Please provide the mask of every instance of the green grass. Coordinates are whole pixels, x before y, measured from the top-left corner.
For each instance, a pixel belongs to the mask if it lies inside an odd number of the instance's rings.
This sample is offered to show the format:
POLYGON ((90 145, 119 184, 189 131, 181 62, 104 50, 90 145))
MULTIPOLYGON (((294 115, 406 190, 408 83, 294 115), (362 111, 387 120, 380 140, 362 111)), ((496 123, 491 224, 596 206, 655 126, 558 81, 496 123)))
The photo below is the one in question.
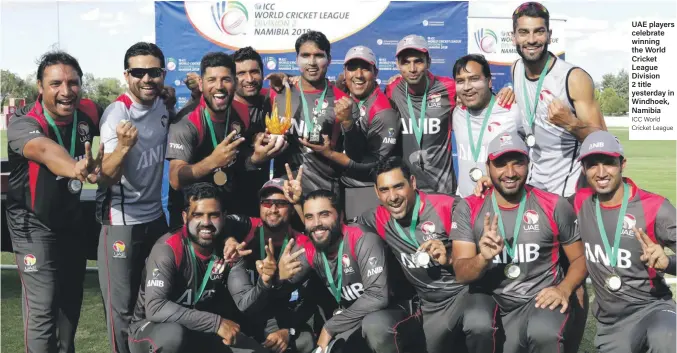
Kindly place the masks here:
MULTIPOLYGON (((643 189, 665 196, 674 204, 677 199, 675 184, 676 168, 675 141, 629 141, 627 129, 613 129, 612 132, 617 135, 623 144, 628 161, 625 175, 633 179, 643 189)), ((84 286, 85 291, 79 327, 76 336, 77 351, 83 353, 96 353, 110 351, 106 336, 106 330, 98 282, 96 273, 87 273, 84 286)), ((19 278, 16 271, 6 270, 0 272, 1 280, 1 339, 0 352, 23 352, 23 331, 21 315, 21 290, 19 278)), ((586 333, 580 347, 579 352, 594 352, 595 319, 589 315, 586 327, 586 333)), ((14 264, 13 254, 2 253, 0 260, 3 264, 14 264)), ((0 145, 2 156, 6 156, 6 139, 3 131, 0 145)), ((591 302, 594 297, 592 289, 588 286, 591 302)), ((88 266, 96 266, 96 261, 88 261, 88 266)), ((673 293, 677 292, 677 288, 673 287, 673 293)))

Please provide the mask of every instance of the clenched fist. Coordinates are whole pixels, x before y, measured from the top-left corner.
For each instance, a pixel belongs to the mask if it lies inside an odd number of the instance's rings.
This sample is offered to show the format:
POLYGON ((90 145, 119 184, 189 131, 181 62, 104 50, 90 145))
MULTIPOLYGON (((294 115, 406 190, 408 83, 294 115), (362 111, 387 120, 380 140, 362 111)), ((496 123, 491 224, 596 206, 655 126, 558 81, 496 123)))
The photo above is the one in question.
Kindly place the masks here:
POLYGON ((352 125, 353 121, 352 116, 352 112, 354 101, 349 97, 343 97, 335 102, 334 110, 337 121, 343 124, 344 128, 348 128, 352 125))
POLYGON ((132 148, 135 144, 137 140, 138 132, 137 128, 128 120, 121 120, 118 124, 116 128, 116 133, 118 140, 118 147, 128 150, 132 148))

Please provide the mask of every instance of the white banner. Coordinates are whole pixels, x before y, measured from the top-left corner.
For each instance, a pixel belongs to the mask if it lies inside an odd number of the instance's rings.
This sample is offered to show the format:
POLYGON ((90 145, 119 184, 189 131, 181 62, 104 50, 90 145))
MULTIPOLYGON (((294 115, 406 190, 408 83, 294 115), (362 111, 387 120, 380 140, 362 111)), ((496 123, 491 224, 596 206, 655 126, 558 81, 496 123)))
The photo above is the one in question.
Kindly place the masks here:
MULTIPOLYGON (((483 54, 489 63, 495 65, 511 65, 519 58, 512 40, 512 18, 502 18, 468 17, 468 54, 483 54)), ((557 19, 550 19, 549 25, 552 32, 552 37, 548 50, 558 56, 565 52, 565 38, 564 34, 565 20, 557 19)))

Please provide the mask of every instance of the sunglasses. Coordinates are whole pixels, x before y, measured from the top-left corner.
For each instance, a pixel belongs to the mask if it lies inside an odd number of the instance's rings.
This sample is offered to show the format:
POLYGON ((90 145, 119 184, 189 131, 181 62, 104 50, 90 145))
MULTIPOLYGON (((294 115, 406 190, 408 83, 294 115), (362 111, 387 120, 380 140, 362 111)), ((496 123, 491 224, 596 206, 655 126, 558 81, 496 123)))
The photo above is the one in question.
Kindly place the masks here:
POLYGON ((276 205, 280 207, 291 205, 288 201, 284 200, 270 199, 265 199, 260 201, 260 204, 266 208, 270 208, 274 205, 276 205))
POLYGON ((147 74, 152 78, 157 78, 162 76, 162 75, 165 71, 165 69, 161 68, 130 68, 125 71, 127 72, 132 76, 141 79, 147 74))
POLYGON ((523 11, 530 7, 531 6, 535 7, 537 10, 545 14, 548 14, 548 10, 541 4, 537 2, 527 2, 522 4, 514 11, 513 16, 518 15, 523 11))

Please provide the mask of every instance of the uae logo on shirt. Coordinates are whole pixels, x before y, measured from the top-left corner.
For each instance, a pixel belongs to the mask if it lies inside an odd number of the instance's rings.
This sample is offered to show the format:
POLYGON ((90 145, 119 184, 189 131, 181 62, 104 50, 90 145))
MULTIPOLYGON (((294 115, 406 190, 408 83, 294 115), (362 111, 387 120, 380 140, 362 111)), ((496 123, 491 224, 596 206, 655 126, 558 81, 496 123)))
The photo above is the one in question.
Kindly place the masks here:
POLYGON ((23 261, 25 266, 24 268, 24 272, 37 272, 37 268, 36 264, 37 260, 35 256, 32 254, 27 254, 26 256, 25 254, 23 261))
POLYGON ((526 210, 523 216, 523 223, 525 223, 523 227, 524 231, 538 231, 539 229, 539 224, 538 226, 539 218, 539 214, 534 210, 526 210))
POLYGON ((627 213, 624 217, 623 224, 622 235, 633 237, 635 237, 635 235, 633 229, 636 225, 637 222, 635 216, 631 214, 627 213))
POLYGON ((367 112, 367 110, 366 106, 362 105, 364 106, 360 107, 360 117, 365 117, 367 112))
POLYGON ((83 143, 87 141, 90 140, 90 131, 89 126, 86 122, 82 121, 78 123, 77 129, 79 136, 79 140, 82 144, 83 143))
POLYGON ((353 273, 354 271, 350 265, 351 262, 349 256, 346 254, 345 253, 342 257, 342 262, 344 269, 344 274, 346 274, 353 273))
POLYGON ((501 124, 498 122, 490 122, 487 128, 489 132, 492 132, 497 129, 500 128, 501 124))
POLYGON ((435 233, 435 228, 436 228, 434 223, 430 221, 425 221, 421 226, 421 230, 424 234, 429 235, 435 233))
POLYGON ((440 108, 441 106, 441 94, 437 93, 435 93, 428 96, 427 99, 428 108, 440 108))
POLYGON ((124 242, 120 241, 115 241, 113 244, 113 258, 126 258, 126 246, 124 242))

